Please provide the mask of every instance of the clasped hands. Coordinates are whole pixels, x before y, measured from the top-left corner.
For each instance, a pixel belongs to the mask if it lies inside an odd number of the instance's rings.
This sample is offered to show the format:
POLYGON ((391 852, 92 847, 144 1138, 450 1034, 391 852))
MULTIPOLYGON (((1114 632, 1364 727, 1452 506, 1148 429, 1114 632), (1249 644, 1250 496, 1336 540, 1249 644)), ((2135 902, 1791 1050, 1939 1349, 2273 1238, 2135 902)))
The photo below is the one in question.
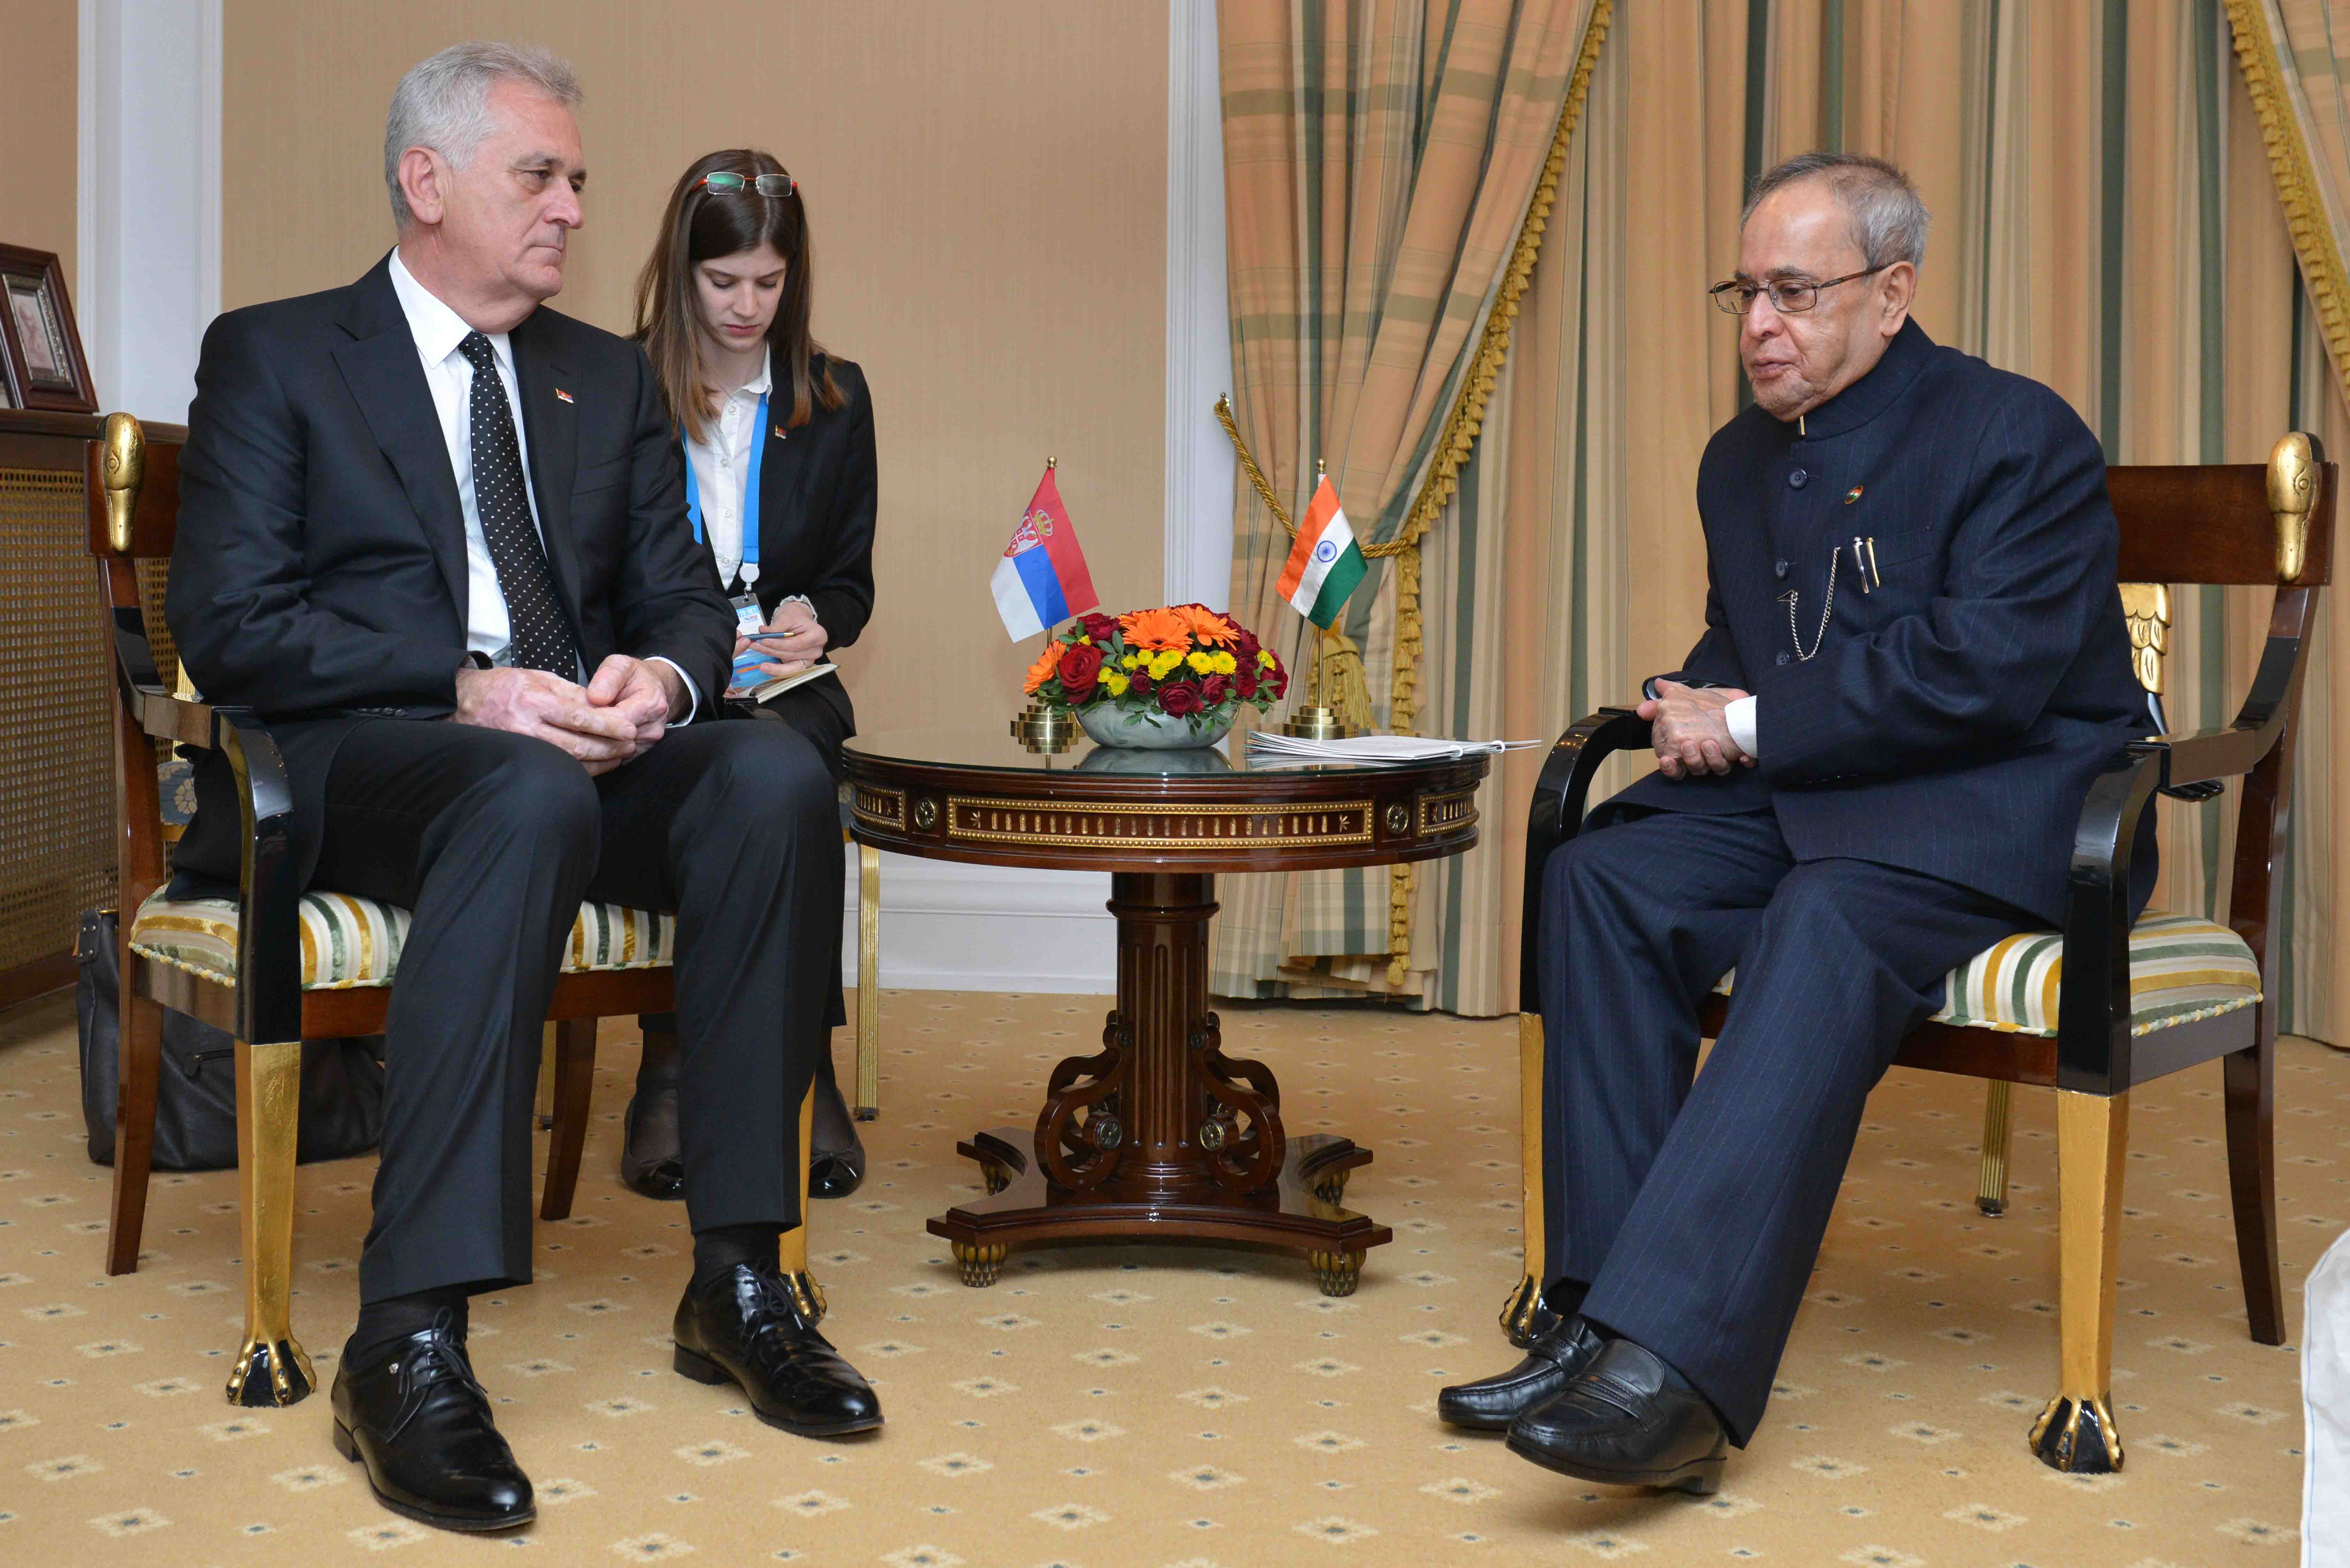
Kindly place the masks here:
POLYGON ((669 723, 687 711, 691 698, 681 675, 668 663, 614 654, 604 659, 586 687, 541 670, 514 668, 463 669, 456 673, 456 722, 531 736, 555 745, 577 760, 591 776, 609 771, 642 754, 661 738, 669 723))
POLYGON ((1730 703, 1751 694, 1730 688, 1694 688, 1659 678, 1654 685, 1660 696, 1639 702, 1637 714, 1652 724, 1652 742, 1661 774, 1672 780, 1703 774, 1726 774, 1740 765, 1753 767, 1756 761, 1731 737, 1724 712, 1730 703))

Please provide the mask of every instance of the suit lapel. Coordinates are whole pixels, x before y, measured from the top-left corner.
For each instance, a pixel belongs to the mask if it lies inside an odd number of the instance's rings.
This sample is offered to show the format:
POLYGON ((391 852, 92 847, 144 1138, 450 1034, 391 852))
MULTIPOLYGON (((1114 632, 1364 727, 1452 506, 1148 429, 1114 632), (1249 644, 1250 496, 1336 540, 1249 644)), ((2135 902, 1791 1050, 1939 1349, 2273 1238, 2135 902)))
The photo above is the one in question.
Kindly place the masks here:
POLYGON ((351 338, 335 347, 333 357, 372 434, 395 472, 426 535, 461 628, 468 619, 470 586, 463 514, 450 455, 412 334, 391 285, 387 259, 348 290, 349 301, 339 323, 351 338))
POLYGON ((578 437, 575 379, 570 368, 557 358, 547 340, 544 315, 536 313, 510 334, 525 426, 532 485, 556 587, 575 628, 581 624, 579 574, 569 505, 577 466, 578 437))

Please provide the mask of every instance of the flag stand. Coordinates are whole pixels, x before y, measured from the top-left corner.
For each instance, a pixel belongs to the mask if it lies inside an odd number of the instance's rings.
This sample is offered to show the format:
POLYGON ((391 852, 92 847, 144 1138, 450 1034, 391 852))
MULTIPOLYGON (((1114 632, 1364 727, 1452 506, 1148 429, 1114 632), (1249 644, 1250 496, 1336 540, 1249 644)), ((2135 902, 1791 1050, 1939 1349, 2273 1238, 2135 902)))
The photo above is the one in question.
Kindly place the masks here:
POLYGON ((1080 731, 1071 711, 1035 701, 1011 719, 1010 734, 1030 752, 1052 754, 1070 749, 1075 744, 1080 731))

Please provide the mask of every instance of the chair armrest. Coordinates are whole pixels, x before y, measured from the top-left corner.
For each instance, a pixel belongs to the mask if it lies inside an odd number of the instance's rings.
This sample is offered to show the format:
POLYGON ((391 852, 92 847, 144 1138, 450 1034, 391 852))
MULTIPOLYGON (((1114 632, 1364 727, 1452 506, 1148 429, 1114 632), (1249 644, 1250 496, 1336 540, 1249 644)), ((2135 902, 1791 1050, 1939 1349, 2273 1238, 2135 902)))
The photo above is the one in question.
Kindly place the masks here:
POLYGON ((300 889, 292 843, 293 802, 282 756, 266 729, 248 709, 215 708, 217 744, 224 750, 237 785, 242 826, 236 1037, 253 1044, 300 1040, 302 1006, 298 908, 300 889))
POLYGON ((1538 779, 1530 809, 1524 872, 1521 963, 1521 1012, 1539 1012, 1535 964, 1539 948, 1542 870, 1553 851, 1580 830, 1592 779, 1606 757, 1618 751, 1649 746, 1652 725, 1629 710, 1604 707, 1569 728, 1552 747, 1538 779))
POLYGON ((2225 729, 2166 734, 2144 743, 2161 753, 2161 787, 2171 788, 2250 774, 2282 739, 2292 703, 2298 668, 2306 646, 2303 637, 2270 635, 2248 694, 2235 719, 2225 729))
POLYGON ((116 607, 111 613, 116 676, 128 711, 144 733, 158 739, 210 749, 215 744, 212 706, 178 697, 166 687, 157 668, 141 612, 136 607, 116 607))
POLYGON ((2166 752, 2159 742, 2139 742, 2130 746, 2092 780, 2076 829, 2069 872, 2057 1039, 2058 1087, 2108 1096, 2131 1085, 2130 888, 2132 857, 2138 827, 2161 781, 2166 752))

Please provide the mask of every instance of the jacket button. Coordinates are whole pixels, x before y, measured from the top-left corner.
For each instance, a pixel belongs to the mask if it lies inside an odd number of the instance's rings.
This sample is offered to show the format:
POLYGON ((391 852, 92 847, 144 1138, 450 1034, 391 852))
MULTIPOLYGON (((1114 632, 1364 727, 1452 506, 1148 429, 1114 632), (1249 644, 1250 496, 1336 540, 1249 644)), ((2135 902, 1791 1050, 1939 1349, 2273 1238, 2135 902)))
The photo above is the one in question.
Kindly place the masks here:
POLYGON ((1776 663, 1783 667, 1792 661, 1792 655, 1785 651, 1780 651, 1776 657, 1776 663))
POLYGON ((1797 467, 1790 472, 1788 482, 1791 487, 1800 489, 1806 484, 1808 478, 1807 471, 1797 467))
POLYGON ((1791 568, 1788 560, 1782 558, 1775 561, 1773 566, 1774 575, 1779 578, 1783 579, 1787 576, 1791 568))

